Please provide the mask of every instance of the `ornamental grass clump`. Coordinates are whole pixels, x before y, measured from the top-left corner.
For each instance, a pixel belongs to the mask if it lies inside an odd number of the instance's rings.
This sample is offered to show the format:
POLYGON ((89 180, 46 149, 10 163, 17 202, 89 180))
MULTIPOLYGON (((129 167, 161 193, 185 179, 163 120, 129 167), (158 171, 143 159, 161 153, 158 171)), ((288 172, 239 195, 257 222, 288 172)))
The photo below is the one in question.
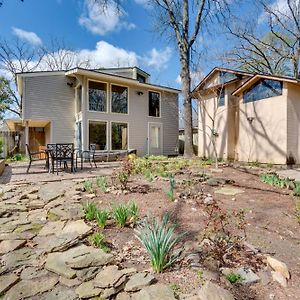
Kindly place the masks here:
POLYGON ((163 272, 167 268, 171 266, 177 259, 179 255, 172 255, 174 248, 181 240, 184 234, 178 235, 174 233, 176 225, 169 225, 169 216, 165 214, 161 222, 156 219, 147 217, 138 227, 135 231, 136 235, 139 240, 143 245, 148 253, 150 258, 151 265, 154 271, 158 273, 163 272))
POLYGON ((95 204, 96 203, 93 203, 87 202, 85 206, 84 207, 84 215, 86 220, 88 221, 92 221, 96 218, 96 214, 98 210, 95 204))
POLYGON ((104 228, 105 228, 106 223, 109 217, 109 212, 106 210, 97 210, 95 216, 96 221, 99 227, 103 229, 104 228))
POLYGON ((130 219, 130 223, 134 225, 135 225, 138 218, 138 206, 136 202, 133 201, 129 203, 128 206, 130 219))
POLYGON ((119 227, 123 227, 125 226, 128 219, 130 215, 130 212, 127 205, 121 204, 120 204, 112 207, 112 215, 115 221, 119 227))
POLYGON ((107 179, 105 176, 98 176, 96 179, 96 183, 99 188, 100 188, 102 192, 106 193, 108 188, 107 179))

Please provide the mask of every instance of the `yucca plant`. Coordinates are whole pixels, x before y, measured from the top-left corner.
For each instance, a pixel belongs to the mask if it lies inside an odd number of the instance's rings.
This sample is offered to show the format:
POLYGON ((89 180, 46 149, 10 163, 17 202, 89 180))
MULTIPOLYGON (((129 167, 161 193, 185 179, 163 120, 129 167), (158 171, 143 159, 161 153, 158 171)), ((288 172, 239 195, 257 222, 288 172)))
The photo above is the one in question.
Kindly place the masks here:
POLYGON ((96 215, 95 213, 95 218, 99 227, 101 228, 105 228, 106 223, 109 217, 109 212, 106 210, 97 210, 96 215))
POLYGON ((178 256, 172 255, 172 251, 181 239, 184 234, 178 235, 174 233, 176 225, 172 225, 168 224, 169 220, 169 216, 165 214, 161 222, 156 219, 150 218, 146 218, 138 227, 135 231, 137 237, 143 245, 149 254, 150 258, 151 265, 154 271, 159 273, 169 267, 177 260, 178 256))
POLYGON ((168 198, 172 201, 174 200, 174 194, 175 182, 175 178, 174 174, 169 174, 169 182, 170 186, 169 189, 166 194, 167 194, 168 198))
POLYGON ((107 182, 107 178, 104 176, 98 176, 96 179, 96 183, 99 188, 100 188, 102 192, 106 193, 107 191, 108 186, 107 182))
POLYGON ((95 219, 96 218, 96 214, 98 210, 95 204, 96 203, 93 203, 87 202, 84 207, 84 212, 85 218, 87 221, 91 221, 95 219))
POLYGON ((112 214, 115 221, 119 227, 123 227, 125 226, 130 214, 129 215, 129 210, 127 206, 128 205, 120 204, 118 205, 114 205, 112 208, 112 214))

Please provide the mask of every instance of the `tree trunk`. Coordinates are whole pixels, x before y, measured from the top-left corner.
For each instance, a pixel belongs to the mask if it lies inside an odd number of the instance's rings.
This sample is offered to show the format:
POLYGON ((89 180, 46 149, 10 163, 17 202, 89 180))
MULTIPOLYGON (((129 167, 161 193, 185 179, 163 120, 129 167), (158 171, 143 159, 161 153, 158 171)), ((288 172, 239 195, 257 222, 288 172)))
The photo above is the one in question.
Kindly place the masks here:
POLYGON ((183 108, 184 130, 184 136, 185 134, 184 141, 185 139, 184 148, 184 157, 194 157, 193 145, 193 141, 192 118, 192 104, 190 92, 191 81, 190 77, 189 64, 189 51, 182 51, 181 56, 181 76, 182 88, 183 108))

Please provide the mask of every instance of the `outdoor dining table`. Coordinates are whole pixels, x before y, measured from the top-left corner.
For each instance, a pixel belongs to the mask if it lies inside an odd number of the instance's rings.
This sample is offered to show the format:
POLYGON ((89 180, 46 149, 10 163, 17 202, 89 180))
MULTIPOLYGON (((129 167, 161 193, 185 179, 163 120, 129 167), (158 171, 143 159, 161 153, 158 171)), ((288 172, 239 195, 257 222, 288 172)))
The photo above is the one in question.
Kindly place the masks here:
POLYGON ((60 168, 62 163, 63 163, 64 168, 68 168, 68 167, 67 163, 70 162, 71 166, 71 171, 75 173, 74 158, 74 144, 72 143, 59 143, 55 144, 47 144, 47 148, 45 149, 46 157, 46 163, 49 173, 51 172, 54 173, 55 166, 58 175, 59 166, 60 168))

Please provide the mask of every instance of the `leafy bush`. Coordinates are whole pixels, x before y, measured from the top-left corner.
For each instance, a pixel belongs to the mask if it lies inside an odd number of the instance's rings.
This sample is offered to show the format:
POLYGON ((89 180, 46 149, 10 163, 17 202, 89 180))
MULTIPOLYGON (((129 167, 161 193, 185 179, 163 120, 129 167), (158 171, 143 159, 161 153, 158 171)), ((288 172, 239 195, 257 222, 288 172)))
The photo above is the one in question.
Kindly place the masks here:
POLYGON ((107 182, 107 178, 104 176, 98 176, 96 179, 96 183, 99 188, 100 188, 102 192, 106 193, 107 191, 108 186, 107 182))
POLYGON ((106 210, 97 210, 95 214, 95 218, 99 227, 101 228, 105 228, 106 223, 109 217, 109 212, 106 210))
POLYGON ((137 237, 143 245, 147 251, 150 257, 151 265, 155 272, 161 272, 173 264, 177 260, 178 256, 172 255, 172 251, 181 239, 183 235, 176 236, 174 232, 176 225, 168 225, 169 219, 168 214, 165 214, 161 222, 155 219, 146 218, 138 227, 135 231, 137 237))
POLYGON ((110 251, 110 249, 107 245, 104 240, 104 236, 100 233, 99 232, 95 232, 92 236, 90 236, 89 240, 92 245, 102 250, 107 253, 111 252, 110 251))
POLYGON ((244 280, 243 279, 239 274, 232 273, 230 273, 224 277, 232 284, 235 284, 240 283, 244 280))
POLYGON ((112 214, 115 221, 119 227, 123 227, 125 226, 128 219, 129 219, 130 213, 128 208, 127 205, 121 204, 117 205, 114 205, 112 208, 112 214))
POLYGON ((84 207, 84 212, 85 218, 87 221, 91 221, 95 219, 96 218, 96 214, 98 210, 95 204, 96 203, 90 203, 88 201, 84 207))
POLYGON ((125 159, 122 165, 122 169, 119 172, 115 173, 113 177, 117 179, 119 184, 120 184, 122 190, 126 190, 129 179, 134 169, 133 160, 129 159, 125 159))
POLYGON ((94 192, 93 185, 92 181, 88 180, 87 179, 84 183, 84 187, 85 191, 89 192, 87 193, 92 193, 94 192))

